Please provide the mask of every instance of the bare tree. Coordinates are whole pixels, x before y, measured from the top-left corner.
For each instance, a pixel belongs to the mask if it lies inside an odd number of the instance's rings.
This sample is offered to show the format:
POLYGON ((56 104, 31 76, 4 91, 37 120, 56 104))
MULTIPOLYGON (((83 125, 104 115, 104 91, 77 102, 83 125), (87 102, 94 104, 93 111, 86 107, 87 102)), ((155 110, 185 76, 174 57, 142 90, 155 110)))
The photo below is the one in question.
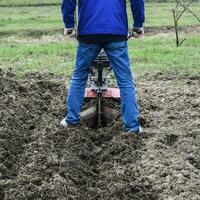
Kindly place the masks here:
POLYGON ((176 2, 176 7, 172 9, 174 22, 174 25, 176 37, 176 46, 178 47, 187 39, 184 39, 180 41, 179 37, 178 26, 179 21, 184 13, 187 11, 190 12, 200 23, 200 20, 196 14, 189 8, 190 6, 194 1, 195 0, 189 0, 191 1, 187 4, 182 3, 180 0, 175 0, 176 2), (183 7, 181 12, 177 11, 179 10, 179 6, 183 7))

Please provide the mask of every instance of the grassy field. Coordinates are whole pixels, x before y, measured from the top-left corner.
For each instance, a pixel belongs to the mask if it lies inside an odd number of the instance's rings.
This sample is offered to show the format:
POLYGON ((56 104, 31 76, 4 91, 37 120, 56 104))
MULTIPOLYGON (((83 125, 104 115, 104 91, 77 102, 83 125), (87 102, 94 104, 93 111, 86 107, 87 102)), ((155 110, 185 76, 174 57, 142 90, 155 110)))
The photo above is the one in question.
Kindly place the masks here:
MULTIPOLYGON (((61 31, 63 27, 60 12, 60 6, 42 6, 36 7, 32 6, 6 7, 0 7, 0 68, 8 69, 11 68, 16 72, 18 78, 26 73, 38 71, 48 71, 58 74, 71 74, 75 58, 77 41, 73 40, 70 40, 63 36, 61 31)), ((129 40, 129 49, 131 59, 135 73, 139 74, 143 74, 150 71, 159 71, 168 72, 175 71, 181 73, 200 73, 200 63, 199 59, 200 51, 200 33, 193 31, 185 35, 181 35, 182 39, 184 37, 188 38, 180 48, 175 48, 174 33, 157 34, 137 40, 129 40)), ((173 24, 172 14, 170 9, 175 6, 171 3, 152 3, 154 4, 146 3, 146 21, 145 26, 159 29, 159 27, 172 26, 173 24)), ((199 23, 190 13, 186 13, 181 21, 181 26, 185 27, 193 25, 198 25, 199 23)), ((200 14, 200 4, 193 4, 192 9, 195 13, 200 14)), ((26 1, 33 4, 39 1, 33 0, 31 1, 26 1)), ((130 24, 132 23, 130 9, 129 11, 130 24)), ((20 5, 21 0, 19 0, 14 3, 20 5)), ((49 0, 49 3, 54 2, 49 0)), ((3 5, 3 0, 0 5, 3 5)), ((12 1, 7 1, 8 3, 12 1)))
POLYGON ((0 6, 11 6, 15 5, 13 6, 29 5, 47 4, 58 4, 62 1, 58 0, 14 0, 16 1, 10 0, 1 0, 0 2, 0 6))
MULTIPOLYGON (((46 31, 59 30, 63 27, 62 20, 61 22, 60 6, 41 6, 37 7, 33 6, 24 6, 20 7, 0 7, 0 34, 4 34, 12 32, 18 32, 26 30, 26 31, 35 30, 35 31, 40 30, 46 31)), ((149 27, 150 26, 156 27, 165 26, 173 26, 173 20, 172 13, 171 9, 175 6, 173 3, 146 3, 146 19, 145 26, 149 27)), ((186 12, 183 17, 180 21, 180 25, 183 26, 196 25, 200 23, 188 12, 186 12)), ((191 6, 191 9, 200 16, 200 4, 196 3, 191 6)), ((130 27, 132 23, 131 11, 130 13, 130 7, 128 11, 129 16, 130 27)))
MULTIPOLYGON (((39 39, 35 39, 27 37, 25 38, 13 37, 5 38, 0 40, 0 52, 1 56, 0 61, 2 67, 7 69, 12 67, 19 78, 26 73, 38 71, 43 71, 52 72, 56 74, 71 74, 74 63, 76 51, 76 41, 70 40, 60 35, 55 35, 53 36, 44 36, 39 39)), ((174 37, 172 33, 167 35, 163 34, 144 38, 137 40, 133 39, 129 41, 129 47, 130 55, 134 71, 137 74, 142 75, 147 72, 157 71, 168 72, 189 73, 196 74, 200 73, 200 64, 199 60, 200 50, 200 35, 192 36, 179 48, 175 48, 174 37)))

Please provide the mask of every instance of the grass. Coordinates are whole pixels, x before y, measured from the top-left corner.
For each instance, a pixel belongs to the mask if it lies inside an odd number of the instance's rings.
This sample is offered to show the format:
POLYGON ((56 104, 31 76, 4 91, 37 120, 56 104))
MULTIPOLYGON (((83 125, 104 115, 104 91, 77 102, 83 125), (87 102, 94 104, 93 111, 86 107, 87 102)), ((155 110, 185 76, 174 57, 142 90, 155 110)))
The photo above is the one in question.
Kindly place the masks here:
POLYGON ((200 63, 199 59, 200 51, 200 46, 197 44, 200 44, 200 35, 192 36, 185 36, 189 38, 187 39, 183 45, 179 48, 175 47, 174 35, 169 34, 168 36, 164 35, 159 35, 152 37, 146 38, 139 40, 135 40, 130 42, 130 53, 132 60, 132 62, 136 72, 140 74, 140 73, 149 71, 161 71, 165 73, 170 72, 200 74, 200 63))
POLYGON ((16 1, 10 0, 1 0, 0 2, 0 6, 16 6, 27 5, 31 5, 46 4, 55 4, 55 3, 59 4, 60 2, 60 0, 41 0, 43 1, 39 0, 14 0, 16 1))
MULTIPOLYGON (((146 15, 145 26, 148 27, 170 26, 173 26, 173 19, 172 8, 175 8, 175 3, 146 3, 146 15)), ((186 11, 180 21, 180 26, 196 25, 200 23, 193 17, 191 13, 187 12, 186 11)), ((200 17, 200 5, 199 3, 195 3, 191 5, 190 9, 200 17)), ((131 21, 131 17, 130 8, 129 11, 129 21, 131 21)))
MULTIPOLYGON (((0 42, 1 47, 0 50, 1 57, 0 62, 4 69, 13 68, 17 75, 17 77, 22 77, 24 74, 32 72, 41 71, 51 72, 55 74, 62 75, 66 74, 71 75, 75 60, 76 48, 77 43, 72 40, 68 40, 64 36, 58 35, 53 36, 45 36, 41 39, 25 38, 17 38, 13 37, 1 39, 0 42)), ((162 35, 153 36, 137 40, 133 39, 129 41, 129 50, 134 72, 139 75, 142 75, 147 72, 158 71, 166 73, 170 72, 200 74, 200 65, 199 61, 200 49, 200 39, 199 35, 192 36, 179 48, 175 48, 174 36, 169 34, 168 36, 162 35)))
POLYGON ((49 30, 58 29, 62 27, 62 24, 60 11, 59 6, 46 6, 36 7, 28 6, 26 7, 7 7, 0 7, 0 27, 1 31, 0 32, 7 32, 9 33, 10 31, 19 32, 23 30, 49 30))
MULTIPOLYGON (((11 7, 0 7, 0 34, 5 33, 4 34, 12 32, 20 32, 25 30, 28 31, 32 30, 39 31, 39 30, 46 31, 59 30, 63 28, 63 24, 61 19, 60 6, 48 5, 50 6, 41 6, 37 7, 33 6, 11 7)), ((149 27, 149 26, 153 27, 168 26, 173 26, 173 20, 171 8, 175 7, 173 3, 146 3, 146 19, 145 26, 149 27)), ((183 17, 180 21, 180 26, 196 25, 200 23, 188 12, 186 12, 183 17)), ((198 3, 194 3, 190 8, 200 17, 199 12, 200 14, 200 7, 198 3)), ((131 13, 129 7, 128 12, 130 25, 131 27, 132 21, 131 13)))
MULTIPOLYGON (((37 7, 33 6, 3 7, 0 6, 0 68, 7 70, 12 67, 18 78, 23 76, 27 73, 39 71, 43 71, 52 72, 56 74, 71 74, 73 70, 77 42, 73 40, 69 40, 60 33, 63 27, 60 11, 60 6, 50 5, 46 6, 41 6, 37 7)), ((188 38, 180 48, 175 48, 174 33, 165 34, 146 37, 142 39, 129 41, 129 48, 130 56, 133 66, 134 72, 138 74, 145 74, 146 72, 159 71, 167 73, 173 71, 180 73, 192 73, 196 74, 200 73, 200 63, 199 59, 200 51, 200 34, 192 35, 187 35, 184 37, 188 38)), ((148 27, 154 27, 173 26, 172 14, 170 9, 174 7, 174 3, 146 3, 146 21, 145 25, 148 27)), ((200 24, 188 11, 183 17, 180 25, 184 27, 200 24)), ((192 5, 191 9, 199 16, 200 11, 200 7, 197 3, 192 5)), ((28 4, 32 4, 43 3, 43 1, 34 0, 24 1, 28 4)), ((10 4, 14 1, 8 0, 6 1, 2 0, 0 5, 10 4)), ((128 13, 130 25, 132 21, 131 13, 129 8, 128 13)), ((14 5, 23 5, 21 0, 16 0, 14 5)), ((44 1, 48 3, 58 3, 58 1, 48 0, 44 1)))
POLYGON ((42 71, 51 72, 57 74, 67 74, 65 73, 71 74, 73 64, 75 55, 75 47, 76 47, 74 42, 54 41, 54 38, 48 38, 48 36, 43 40, 39 39, 27 38, 22 41, 20 38, 16 39, 9 38, 8 40, 1 40, 0 44, 2 48, 0 50, 0 54, 3 56, 0 58, 0 62, 4 69, 13 68, 17 75, 17 77, 20 77, 27 73, 38 71, 42 71))

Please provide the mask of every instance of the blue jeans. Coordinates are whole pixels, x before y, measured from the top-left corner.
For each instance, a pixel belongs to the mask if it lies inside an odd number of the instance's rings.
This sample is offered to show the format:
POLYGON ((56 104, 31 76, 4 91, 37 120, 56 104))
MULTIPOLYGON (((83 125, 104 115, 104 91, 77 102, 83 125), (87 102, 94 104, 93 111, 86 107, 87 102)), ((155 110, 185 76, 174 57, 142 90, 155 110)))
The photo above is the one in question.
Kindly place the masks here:
POLYGON ((74 125, 80 123, 80 117, 81 107, 83 103, 84 99, 84 94, 87 81, 88 75, 90 71, 90 67, 92 62, 98 55, 102 48, 104 49, 109 59, 113 69, 117 82, 118 86, 120 90, 121 102, 121 112, 122 116, 125 126, 126 131, 138 131, 139 127, 138 117, 139 113, 135 92, 135 88, 131 70, 130 62, 128 54, 128 46, 126 41, 121 42, 115 42, 103 44, 89 44, 79 43, 77 51, 77 55, 75 68, 72 79, 70 87, 68 94, 67 103, 67 109, 68 113, 66 117, 66 121, 70 124, 74 125))

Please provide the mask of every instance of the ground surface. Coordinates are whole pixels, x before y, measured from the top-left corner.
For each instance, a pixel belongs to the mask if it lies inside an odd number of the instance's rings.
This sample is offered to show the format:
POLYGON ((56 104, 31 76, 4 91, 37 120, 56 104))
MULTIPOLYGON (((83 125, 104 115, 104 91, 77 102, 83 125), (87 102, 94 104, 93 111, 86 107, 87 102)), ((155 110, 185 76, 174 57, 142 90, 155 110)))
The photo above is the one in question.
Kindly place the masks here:
MULTIPOLYGON (((58 124, 65 114, 65 85, 69 83, 69 78, 63 78, 64 74, 71 75, 74 65, 77 41, 63 36, 63 25, 60 15, 60 1, 56 0, 15 0, 2 0, 0 4, 0 159, 0 200, 66 200, 70 199, 81 200, 99 199, 104 200, 127 200, 200 200, 200 194, 200 85, 200 65, 199 61, 200 49, 200 28, 199 23, 190 12, 185 12, 179 24, 180 39, 187 39, 180 48, 176 48, 172 14, 171 9, 176 6, 172 3, 146 3, 145 37, 138 40, 133 39, 129 40, 129 51, 134 73, 138 74, 137 81, 137 90, 141 112, 140 120, 145 130, 145 134, 139 137, 122 137, 122 123, 120 119, 113 125, 98 131, 90 130, 83 124, 76 128, 63 129, 58 124), (42 7, 36 5, 45 3, 42 7), (34 72, 35 74, 27 76, 26 75, 34 72), (56 78, 55 74, 61 76, 56 78), (7 75, 2 70, 6 71, 7 75)), ((189 8, 199 17, 199 4, 195 3, 189 8)), ((129 7, 128 12, 130 27, 132 27, 132 16, 129 7)))
POLYGON ((112 199, 155 200, 200 200, 200 194, 200 116, 200 76, 184 76, 156 74, 152 75, 146 75, 144 80, 137 81, 137 90, 141 112, 141 122, 145 130, 144 136, 136 137, 127 137, 121 136, 122 130, 122 124, 120 120, 110 127, 95 131, 89 129, 83 124, 76 128, 63 129, 58 125, 65 113, 65 79, 48 74, 35 74, 18 81, 10 78, 11 74, 0 76, 0 195, 0 199, 7 200, 27 200, 31 199, 44 200, 58 200, 71 199, 82 200, 97 199, 108 200, 112 199))

